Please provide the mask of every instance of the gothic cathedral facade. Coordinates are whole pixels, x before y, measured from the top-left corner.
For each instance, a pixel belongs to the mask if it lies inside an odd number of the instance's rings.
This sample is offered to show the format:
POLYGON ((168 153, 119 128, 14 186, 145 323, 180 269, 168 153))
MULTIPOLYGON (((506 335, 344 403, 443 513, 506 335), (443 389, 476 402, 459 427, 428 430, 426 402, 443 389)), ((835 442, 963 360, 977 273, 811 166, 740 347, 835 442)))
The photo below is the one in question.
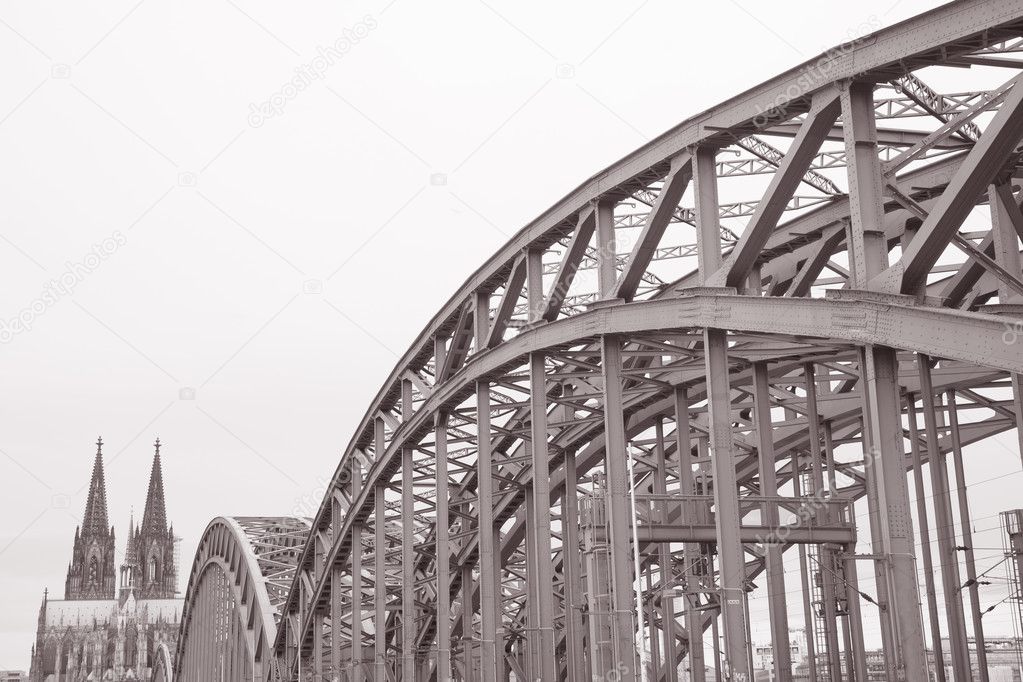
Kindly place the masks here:
POLYGON ((159 443, 157 439, 142 521, 136 526, 133 517, 128 526, 123 562, 115 569, 115 532, 108 519, 101 438, 98 443, 82 524, 76 528, 62 601, 49 598, 45 592, 40 610, 29 679, 35 682, 73 682, 97 680, 150 680, 159 657, 169 664, 176 646, 183 601, 177 594, 178 569, 173 528, 167 521, 159 443))

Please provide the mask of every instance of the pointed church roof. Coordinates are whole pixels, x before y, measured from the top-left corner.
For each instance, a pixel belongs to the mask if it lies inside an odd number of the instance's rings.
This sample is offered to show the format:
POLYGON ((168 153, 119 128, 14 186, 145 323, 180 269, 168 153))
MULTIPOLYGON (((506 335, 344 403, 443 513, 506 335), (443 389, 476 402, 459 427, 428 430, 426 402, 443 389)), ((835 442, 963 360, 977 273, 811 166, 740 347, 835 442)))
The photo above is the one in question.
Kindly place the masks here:
POLYGON ((98 438, 97 447, 88 496, 82 523, 82 536, 99 535, 105 535, 109 530, 103 461, 102 454, 102 439, 98 438))
POLYGON ((135 540, 134 521, 134 514, 132 508, 129 525, 128 534, 128 538, 126 546, 124 564, 127 566, 137 566, 138 562, 135 540))
POLYGON ((158 437, 154 445, 155 452, 141 528, 143 534, 158 532, 167 533, 167 525, 166 512, 160 455, 160 442, 158 437))

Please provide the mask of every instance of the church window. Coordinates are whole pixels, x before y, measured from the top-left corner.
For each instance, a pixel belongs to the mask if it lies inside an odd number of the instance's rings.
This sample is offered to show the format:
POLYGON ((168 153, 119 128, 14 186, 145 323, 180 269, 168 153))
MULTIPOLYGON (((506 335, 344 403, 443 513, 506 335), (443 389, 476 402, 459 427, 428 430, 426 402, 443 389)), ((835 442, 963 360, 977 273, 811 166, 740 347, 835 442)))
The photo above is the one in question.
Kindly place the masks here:
POLYGON ((98 579, 99 567, 97 558, 93 556, 89 560, 89 565, 87 583, 89 585, 93 585, 98 583, 98 579))

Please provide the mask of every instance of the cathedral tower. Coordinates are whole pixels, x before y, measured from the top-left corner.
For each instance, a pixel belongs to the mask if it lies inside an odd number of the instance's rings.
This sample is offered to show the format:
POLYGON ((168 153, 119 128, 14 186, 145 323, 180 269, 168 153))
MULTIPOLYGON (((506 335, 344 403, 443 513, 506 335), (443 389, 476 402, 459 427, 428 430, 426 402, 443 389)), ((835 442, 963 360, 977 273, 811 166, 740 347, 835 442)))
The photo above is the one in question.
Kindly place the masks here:
POLYGON ((129 542, 134 543, 133 554, 139 568, 135 580, 136 596, 141 599, 174 599, 176 594, 176 569, 174 558, 174 545, 173 526, 168 526, 166 511, 160 454, 160 442, 158 438, 155 443, 155 452, 142 522, 129 542))
POLYGON ((108 516, 102 450, 102 439, 97 440, 97 447, 87 501, 81 527, 76 527, 72 558, 68 570, 65 587, 65 600, 113 599, 115 595, 116 574, 114 561, 115 539, 113 527, 108 524, 108 516))

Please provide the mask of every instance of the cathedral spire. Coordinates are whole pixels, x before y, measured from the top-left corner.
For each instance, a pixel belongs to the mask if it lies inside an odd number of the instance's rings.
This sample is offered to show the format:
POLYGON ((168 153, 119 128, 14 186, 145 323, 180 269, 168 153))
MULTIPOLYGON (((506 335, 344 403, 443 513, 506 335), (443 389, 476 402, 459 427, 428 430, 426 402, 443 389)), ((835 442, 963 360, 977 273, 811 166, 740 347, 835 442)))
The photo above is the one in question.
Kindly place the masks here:
POLYGON ((125 561, 125 565, 133 566, 137 565, 138 558, 135 543, 135 535, 134 512, 132 507, 130 518, 128 532, 128 537, 126 546, 125 561))
POLYGON ((71 561, 65 583, 65 599, 75 600, 88 599, 113 599, 116 580, 114 560, 115 540, 112 527, 109 525, 102 448, 103 443, 101 438, 96 442, 97 446, 87 500, 80 530, 76 528, 71 561))
POLYGON ((174 538, 167 521, 160 451, 161 444, 158 438, 154 444, 155 450, 146 503, 141 524, 136 533, 135 550, 139 568, 137 583, 139 590, 137 595, 139 599, 161 599, 174 598, 176 591, 176 568, 174 556, 174 538))
POLYGON ((142 533, 167 532, 167 526, 166 511, 160 454, 161 443, 158 437, 154 443, 155 451, 141 527, 142 533))
POLYGON ((124 559, 120 569, 121 576, 120 591, 122 603, 136 586, 137 575, 139 567, 137 547, 137 540, 134 521, 134 512, 132 508, 129 524, 127 541, 124 559))
POLYGON ((82 524, 82 535, 103 535, 109 532, 104 470, 102 452, 102 437, 97 440, 97 448, 94 461, 91 481, 82 524))

